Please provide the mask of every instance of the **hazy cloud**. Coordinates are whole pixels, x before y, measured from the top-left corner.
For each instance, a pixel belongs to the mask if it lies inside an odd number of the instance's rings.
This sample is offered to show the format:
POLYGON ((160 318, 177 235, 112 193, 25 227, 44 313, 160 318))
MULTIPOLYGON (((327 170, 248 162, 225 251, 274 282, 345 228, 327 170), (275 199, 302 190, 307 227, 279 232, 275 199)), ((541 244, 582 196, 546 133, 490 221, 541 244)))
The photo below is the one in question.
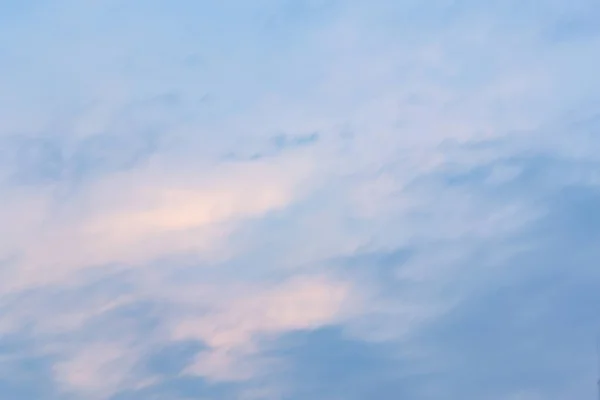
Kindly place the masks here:
POLYGON ((0 13, 0 373, 0 399, 292 399, 511 399, 518 400, 592 398, 595 387, 594 336, 598 331, 600 224, 599 89, 600 31, 593 26, 599 9, 593 1, 374 1, 303 1, 143 2, 46 0, 6 3, 0 13))

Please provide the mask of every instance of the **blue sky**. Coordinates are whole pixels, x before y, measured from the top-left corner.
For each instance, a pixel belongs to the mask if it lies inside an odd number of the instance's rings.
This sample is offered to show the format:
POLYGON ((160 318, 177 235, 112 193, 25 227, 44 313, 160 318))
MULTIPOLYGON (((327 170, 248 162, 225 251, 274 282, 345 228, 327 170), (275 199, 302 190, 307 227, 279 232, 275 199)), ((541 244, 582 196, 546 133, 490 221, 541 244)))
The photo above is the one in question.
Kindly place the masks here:
POLYGON ((600 8, 594 0, 501 1, 393 0, 121 1, 11 0, 0 3, 0 399, 133 399, 354 400, 365 399, 464 400, 564 400, 594 398, 597 372, 594 340, 600 329, 600 86, 600 8))

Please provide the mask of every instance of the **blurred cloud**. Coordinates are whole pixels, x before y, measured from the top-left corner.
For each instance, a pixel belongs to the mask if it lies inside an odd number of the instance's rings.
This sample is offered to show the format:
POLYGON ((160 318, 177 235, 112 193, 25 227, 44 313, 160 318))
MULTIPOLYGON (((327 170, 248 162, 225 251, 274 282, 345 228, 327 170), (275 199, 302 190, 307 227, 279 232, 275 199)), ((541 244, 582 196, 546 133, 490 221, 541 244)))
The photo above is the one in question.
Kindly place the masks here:
POLYGON ((316 328, 334 323, 340 319, 344 312, 344 303, 350 295, 349 288, 339 283, 316 278, 302 278, 280 284, 271 289, 263 289, 257 294, 234 299, 232 303, 224 305, 223 309, 218 309, 206 316, 194 316, 190 319, 185 319, 172 328, 175 339, 197 339, 209 346, 210 352, 203 352, 191 368, 190 372, 211 379, 221 380, 248 378, 253 371, 236 371, 241 368, 239 357, 256 352, 254 338, 258 335, 270 337, 283 332, 316 328))
POLYGON ((593 23, 599 7, 592 1, 396 1, 267 0, 256 2, 143 2, 44 0, 6 3, 0 13, 0 351, 0 398, 72 399, 341 399, 386 398, 443 399, 570 399, 594 396, 593 338, 598 330, 599 232, 600 136, 599 91, 600 32, 593 23))

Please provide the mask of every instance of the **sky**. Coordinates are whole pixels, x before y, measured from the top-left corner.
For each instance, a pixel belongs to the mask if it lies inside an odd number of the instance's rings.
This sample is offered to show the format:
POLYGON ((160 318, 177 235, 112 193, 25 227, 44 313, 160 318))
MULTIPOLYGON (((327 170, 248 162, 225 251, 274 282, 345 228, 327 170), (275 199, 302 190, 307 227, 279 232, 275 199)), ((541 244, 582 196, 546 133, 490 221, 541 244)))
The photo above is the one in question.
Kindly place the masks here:
POLYGON ((600 10, 597 0, 220 0, 1 0, 0 5, 0 400, 194 400, 399 400, 566 400, 595 398, 598 371, 594 339, 600 331, 600 10))

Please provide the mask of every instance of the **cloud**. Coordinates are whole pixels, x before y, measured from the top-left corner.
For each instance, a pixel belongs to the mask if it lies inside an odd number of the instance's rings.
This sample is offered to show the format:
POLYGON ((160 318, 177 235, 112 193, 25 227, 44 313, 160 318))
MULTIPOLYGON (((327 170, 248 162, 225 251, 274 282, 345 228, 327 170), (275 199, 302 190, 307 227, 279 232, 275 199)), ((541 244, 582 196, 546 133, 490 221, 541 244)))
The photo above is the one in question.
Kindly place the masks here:
POLYGON ((242 358, 256 353, 256 342, 259 337, 272 337, 288 331, 309 330, 335 323, 343 318, 345 313, 349 312, 348 307, 350 287, 340 282, 329 282, 322 278, 296 278, 291 281, 282 283, 270 288, 264 288, 254 295, 236 297, 231 303, 227 302, 206 316, 187 318, 180 321, 173 327, 173 335, 176 340, 189 339, 197 339, 206 344, 210 350, 200 353, 198 358, 187 371, 214 380, 245 379, 251 377, 254 371, 244 369, 253 367, 244 365, 242 358))
POLYGON ((318 399, 395 398, 401 394, 414 399, 567 399, 591 396, 594 378, 590 339, 598 328, 594 314, 598 225, 595 208, 599 181, 598 136, 598 31, 589 27, 596 9, 593 1, 509 2, 378 1, 368 5, 354 1, 171 2, 165 3, 58 0, 12 5, 0 28, 0 203, 0 387, 17 397, 125 399, 146 398, 318 399), (23 385, 22 365, 29 365, 40 390, 23 385))
POLYGON ((57 363, 54 367, 55 373, 59 381, 79 391, 87 392, 89 396, 105 396, 105 391, 119 384, 123 376, 123 370, 127 371, 131 367, 123 355, 126 352, 124 348, 105 344, 91 344, 84 349, 80 349, 74 357, 66 361, 57 363))
MULTIPOLYGON (((31 204, 21 202, 17 191, 15 200, 4 207, 11 218, 25 219, 26 225, 22 227, 22 237, 4 233, 18 241, 5 243, 4 256, 18 255, 17 268, 9 284, 14 286, 43 284, 56 279, 63 279, 78 269, 114 263, 121 264, 137 264, 175 253, 193 252, 202 254, 213 251, 234 223, 283 208, 294 201, 294 193, 309 166, 301 161, 274 166, 257 163, 232 165, 206 171, 201 178, 171 175, 162 164, 110 176, 84 188, 60 202, 56 195, 60 188, 46 188, 46 197, 40 196, 31 204)), ((25 197, 30 203, 33 198, 25 197)))

